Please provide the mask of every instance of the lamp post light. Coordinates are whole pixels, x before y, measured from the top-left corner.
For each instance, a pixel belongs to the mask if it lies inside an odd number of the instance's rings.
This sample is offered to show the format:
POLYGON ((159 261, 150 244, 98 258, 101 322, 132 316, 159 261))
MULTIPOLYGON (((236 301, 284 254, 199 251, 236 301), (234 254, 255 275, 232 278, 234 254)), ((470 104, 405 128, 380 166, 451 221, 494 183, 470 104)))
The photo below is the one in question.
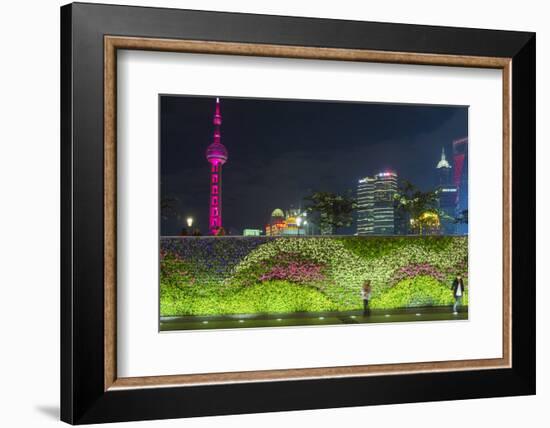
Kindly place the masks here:
POLYGON ((302 222, 302 218, 298 216, 296 219, 296 223, 298 228, 297 233, 298 237, 300 234, 300 226, 302 222))
POLYGON ((191 217, 187 217, 186 221, 187 223, 187 225, 190 229, 192 226, 193 222, 193 218, 191 217))
POLYGON ((308 227, 307 229, 308 224, 307 220, 304 220, 304 222, 305 234, 306 236, 308 233, 308 227))

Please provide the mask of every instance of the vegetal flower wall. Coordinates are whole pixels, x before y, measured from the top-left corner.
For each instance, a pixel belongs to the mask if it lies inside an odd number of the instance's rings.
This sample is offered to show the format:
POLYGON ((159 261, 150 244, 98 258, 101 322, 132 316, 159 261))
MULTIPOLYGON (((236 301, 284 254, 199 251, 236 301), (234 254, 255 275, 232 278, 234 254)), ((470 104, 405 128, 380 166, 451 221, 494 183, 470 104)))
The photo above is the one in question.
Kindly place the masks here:
MULTIPOLYGON (((261 238, 251 237, 225 237, 221 238, 199 237, 186 237, 184 238, 171 238, 161 239, 160 248, 161 270, 161 284, 163 278, 162 271, 165 266, 183 266, 189 279, 202 285, 216 285, 231 274, 232 269, 252 251, 259 246, 267 243, 272 239, 268 237, 261 238)), ((179 280, 176 276, 170 280, 179 280)))
POLYGON ((219 314, 266 311, 294 311, 297 306, 305 310, 353 310, 362 306, 360 290, 365 280, 370 280, 372 287, 372 308, 393 308, 423 305, 452 304, 451 280, 458 272, 467 278, 467 238, 422 236, 414 237, 328 237, 287 237, 277 238, 255 237, 225 237, 221 238, 199 237, 169 238, 161 240, 161 315, 176 315, 219 314), (270 310, 270 301, 277 302, 270 310), (255 297, 262 301, 254 302, 255 297), (288 296, 286 306, 284 297, 288 296), (306 304, 312 302, 311 308, 306 304))

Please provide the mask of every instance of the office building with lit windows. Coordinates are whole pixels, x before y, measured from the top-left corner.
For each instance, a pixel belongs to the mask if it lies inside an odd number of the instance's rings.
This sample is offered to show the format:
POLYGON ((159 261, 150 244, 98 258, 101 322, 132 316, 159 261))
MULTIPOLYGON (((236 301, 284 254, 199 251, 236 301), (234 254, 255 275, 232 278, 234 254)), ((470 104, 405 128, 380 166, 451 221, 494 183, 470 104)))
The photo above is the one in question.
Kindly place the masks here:
MULTIPOLYGON (((453 141, 453 160, 454 166, 453 183, 457 189, 457 204, 456 211, 458 216, 462 215, 464 211, 468 211, 468 137, 453 141)), ((462 223, 457 225, 457 234, 468 234, 468 224, 462 223)))
POLYGON ((375 176, 374 201, 373 211, 374 223, 374 234, 383 235, 388 235, 395 234, 395 224, 396 220, 395 205, 395 196, 397 192, 397 174, 393 172, 381 172, 375 176))
POLYGON ((392 235, 397 233, 396 226, 397 220, 395 206, 395 194, 397 193, 398 177, 396 173, 387 171, 378 173, 373 177, 365 177, 359 180, 357 191, 358 214, 357 221, 357 235, 364 235, 375 234, 380 235, 392 235))
POLYGON ((372 177, 365 177, 358 180, 357 193, 357 235, 368 235, 374 233, 374 219, 373 215, 375 179, 372 177))

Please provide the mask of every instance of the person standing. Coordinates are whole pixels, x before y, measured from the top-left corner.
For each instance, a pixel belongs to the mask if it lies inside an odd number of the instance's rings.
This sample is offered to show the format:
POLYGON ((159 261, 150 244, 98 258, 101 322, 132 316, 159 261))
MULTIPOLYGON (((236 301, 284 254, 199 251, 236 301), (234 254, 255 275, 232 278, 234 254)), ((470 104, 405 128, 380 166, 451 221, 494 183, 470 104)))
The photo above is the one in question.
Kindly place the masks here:
POLYGON ((363 285, 361 292, 361 294, 363 301, 363 315, 368 316, 366 315, 370 315, 369 302, 369 301, 371 294, 371 282, 370 280, 366 280, 363 285))
POLYGON ((453 281, 452 288, 453 296, 455 300, 453 307, 453 313, 457 315, 457 309, 459 305, 462 305, 462 299, 464 292, 464 285, 462 277, 459 273, 453 281))

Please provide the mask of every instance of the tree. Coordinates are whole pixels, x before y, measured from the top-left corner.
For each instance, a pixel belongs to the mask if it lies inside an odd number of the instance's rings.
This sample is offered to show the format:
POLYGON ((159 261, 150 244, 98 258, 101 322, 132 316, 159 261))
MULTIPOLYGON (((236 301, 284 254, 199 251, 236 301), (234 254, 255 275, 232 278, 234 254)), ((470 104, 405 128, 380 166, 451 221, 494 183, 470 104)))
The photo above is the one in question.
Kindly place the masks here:
POLYGON ((440 232, 441 224, 439 215, 437 211, 431 209, 425 211, 418 217, 412 220, 411 223, 412 229, 416 231, 419 235, 426 235, 436 234, 440 232))
POLYGON ((397 214, 409 218, 410 222, 408 226, 411 230, 411 232, 416 234, 421 233, 424 227, 423 220, 422 214, 426 212, 436 212, 441 215, 438 208, 438 201, 439 189, 423 192, 408 180, 400 180, 397 192, 394 196, 395 207, 397 214))
POLYGON ((350 191, 342 195, 331 192, 315 192, 304 199, 310 204, 306 207, 306 211, 313 214, 312 221, 318 225, 322 234, 332 234, 333 230, 336 231, 342 227, 349 227, 353 221, 353 212, 357 207, 357 202, 352 196, 350 191))

